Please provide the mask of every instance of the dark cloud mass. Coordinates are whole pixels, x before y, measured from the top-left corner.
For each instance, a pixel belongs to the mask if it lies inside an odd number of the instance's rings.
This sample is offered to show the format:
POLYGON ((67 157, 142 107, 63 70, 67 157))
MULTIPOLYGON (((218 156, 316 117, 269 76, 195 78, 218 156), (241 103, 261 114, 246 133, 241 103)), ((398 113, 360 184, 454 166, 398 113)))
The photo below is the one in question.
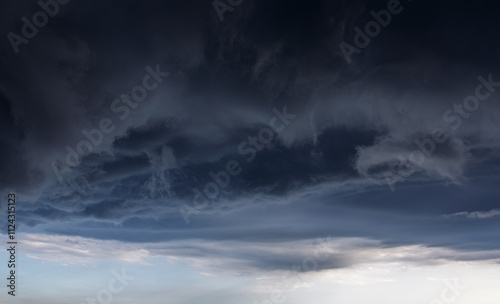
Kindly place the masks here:
MULTIPOLYGON (((64 5, 28 43, 18 44, 18 54, 6 35, 10 32, 22 35, 23 17, 31 18, 40 8, 36 1, 0 1, 0 28, 3 34, 0 44, 0 183, 2 195, 15 191, 22 202, 18 208, 19 223, 29 232, 138 243, 185 242, 193 247, 156 249, 158 255, 226 257, 237 268, 288 269, 303 252, 288 245, 326 236, 368 240, 373 247, 428 246, 455 250, 418 261, 498 259, 500 139, 500 45, 497 34, 500 23, 496 4, 490 1, 466 1, 442 2, 401 0, 402 8, 369 44, 347 60, 339 46, 343 41, 355 46, 358 29, 375 20, 371 12, 386 9, 389 1, 244 1, 219 17, 212 1, 71 1, 64 5), (203 241, 237 245, 212 252, 203 248, 203 241), (77 161, 71 152, 89 148, 81 142, 93 140, 91 153, 77 161), (292 248, 290 253, 275 252, 265 244, 286 244, 292 248), (145 91, 147 95, 142 101, 136 101, 145 91)), ((326 269, 346 268, 365 258, 355 250, 364 246, 362 242, 340 248, 340 253, 320 266, 326 269)))

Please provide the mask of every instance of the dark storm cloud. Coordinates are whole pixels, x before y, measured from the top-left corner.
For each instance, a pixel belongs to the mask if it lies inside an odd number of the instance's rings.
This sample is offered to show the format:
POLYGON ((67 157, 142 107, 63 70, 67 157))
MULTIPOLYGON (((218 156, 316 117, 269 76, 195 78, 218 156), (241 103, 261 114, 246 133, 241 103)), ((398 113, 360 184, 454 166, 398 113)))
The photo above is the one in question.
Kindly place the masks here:
MULTIPOLYGON (((64 158, 65 145, 75 146, 82 138, 81 129, 94 127, 101 117, 110 117, 109 105, 119 94, 128 92, 140 77, 140 69, 153 61, 161 63, 174 73, 173 81, 179 89, 166 85, 155 102, 149 100, 137 109, 137 115, 121 122, 116 131, 96 152, 109 151, 119 153, 135 145, 135 154, 156 149, 172 141, 195 144, 191 148, 220 158, 227 152, 222 145, 230 145, 232 130, 248 132, 248 127, 262 122, 270 111, 268 104, 288 104, 293 111, 303 113, 295 125, 280 136, 286 145, 312 140, 316 144, 318 136, 333 127, 372 129, 385 133, 375 145, 359 151, 357 169, 364 174, 364 166, 370 167, 397 160, 394 154, 409 152, 415 134, 425 134, 425 127, 440 123, 441 106, 453 87, 463 81, 454 73, 443 69, 441 49, 434 50, 436 58, 411 53, 397 63, 378 57, 370 61, 363 73, 357 72, 332 50, 340 39, 348 39, 349 27, 362 23, 371 15, 363 14, 364 10, 382 8, 383 2, 358 3, 326 2, 310 5, 300 1, 288 2, 278 1, 267 3, 248 3, 239 7, 221 23, 203 9, 212 8, 209 3, 201 2, 189 5, 179 2, 160 2, 119 4, 91 2, 84 7, 77 3, 68 3, 31 44, 23 45, 24 53, 13 57, 18 72, 11 72, 13 77, 32 76, 30 90, 16 98, 24 101, 25 107, 16 101, 13 113, 20 125, 29 124, 30 132, 24 143, 40 154, 27 157, 29 168, 39 176, 36 180, 41 187, 44 179, 53 179, 51 160, 64 158), (417 96, 402 96, 400 92, 409 84, 417 96), (404 64, 411 59, 421 61, 421 65, 404 64), (133 11, 135 18, 125 20, 124 16, 133 11), (407 108, 417 103, 426 103, 419 108, 407 108), (161 55, 155 51, 160 46, 166 49, 161 55), (41 87, 56 88, 44 93, 41 87), (53 78, 43 79, 38 75, 48 75, 53 78), (155 125, 170 125, 167 130, 155 125), (207 146, 216 144, 213 152, 207 146), (380 154, 387 159, 380 163, 380 154), (411 121, 422 122, 416 127, 411 121)), ((434 4, 432 12, 423 11, 424 4, 420 3, 406 9, 406 18, 396 18, 367 52, 383 47, 382 41, 394 35, 409 43, 416 43, 419 38, 399 33, 399 29, 406 28, 411 32, 409 21, 422 14, 443 14, 446 8, 434 4)), ((447 163, 447 158, 434 157, 438 168, 438 176, 456 181, 463 173, 466 149, 454 151, 458 158, 452 168, 447 163)), ((390 53, 400 53, 405 44, 383 49, 390 53)), ((19 94, 21 87, 9 85, 10 95, 19 94)), ((435 35, 431 28, 419 24, 424 34, 435 35)), ((439 29, 452 27, 439 19, 439 29)), ((468 66, 464 69, 480 71, 480 67, 468 66)), ((12 22, 7 26, 14 30, 19 24, 12 22)), ((352 135, 345 133, 342 142, 352 135)), ((416 49, 430 48, 426 44, 416 49)))
MULTIPOLYGON (((493 231, 497 228, 496 208, 499 145, 500 87, 466 118, 454 112, 449 117, 462 123, 455 129, 442 116, 476 92, 480 75, 500 82, 499 43, 494 39, 499 22, 493 10, 479 4, 462 1, 449 4, 426 1, 401 1, 405 8, 349 65, 338 47, 341 42, 354 40, 354 26, 362 27, 372 18, 369 12, 386 8, 387 1, 245 1, 220 20, 210 1, 72 1, 60 8, 60 12, 15 54, 6 36, 10 32, 21 33, 21 16, 32 16, 39 8, 34 0, 5 4, 0 24, 4 37, 1 42, 0 107, 1 191, 18 191, 26 203, 20 209, 21 220, 35 231, 137 242, 195 239, 224 241, 271 242, 306 240, 321 235, 371 238, 389 246, 419 244, 465 250, 495 250, 493 231), (230 160, 237 160, 242 169, 209 205, 194 216, 188 226, 179 212, 179 206, 192 205, 194 187, 202 188, 212 180, 209 173, 223 171, 230 160), (85 137, 81 131, 98 128, 101 119, 111 119, 115 128, 80 164, 63 173, 60 183, 52 162, 65 163, 67 145, 74 149, 85 137), (436 128, 443 128, 450 138, 439 144, 413 174, 399 181, 393 194, 384 180, 419 146, 414 142, 429 139, 436 128), (170 73, 127 117, 121 120, 111 105, 123 94, 128 94, 143 81, 148 66, 170 73), (257 135, 283 107, 296 116, 251 162, 237 147, 257 135)), ((288 267, 291 257, 238 253, 259 268, 288 267)), ((324 267, 343 267, 349 264, 342 256, 324 267)))

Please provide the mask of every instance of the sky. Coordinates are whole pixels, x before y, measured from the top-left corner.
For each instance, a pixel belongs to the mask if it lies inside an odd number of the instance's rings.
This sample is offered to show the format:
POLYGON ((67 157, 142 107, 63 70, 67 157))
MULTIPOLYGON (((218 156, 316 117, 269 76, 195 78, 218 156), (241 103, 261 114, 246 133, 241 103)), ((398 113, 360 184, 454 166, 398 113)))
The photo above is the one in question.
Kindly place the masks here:
POLYGON ((496 36, 500 23, 494 2, 486 1, 433 2, 424 0, 352 1, 217 0, 83 1, 71 0, 0 1, 0 240, 0 302, 9 304, 152 303, 287 304, 317 303, 498 304, 500 276, 500 187, 500 43, 496 36), (7 227, 15 222, 15 236, 7 227), (15 196, 15 213, 9 210, 15 196), (14 239, 15 253, 9 252, 14 239))

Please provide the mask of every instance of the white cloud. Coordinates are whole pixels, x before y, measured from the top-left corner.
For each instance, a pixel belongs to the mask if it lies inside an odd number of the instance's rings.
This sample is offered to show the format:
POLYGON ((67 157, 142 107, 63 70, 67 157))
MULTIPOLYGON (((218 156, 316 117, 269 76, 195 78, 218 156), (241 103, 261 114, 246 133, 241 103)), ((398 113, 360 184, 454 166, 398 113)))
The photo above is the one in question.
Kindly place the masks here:
POLYGON ((460 217, 464 217, 472 219, 483 219, 495 217, 500 215, 500 209, 493 209, 489 211, 486 211, 462 212, 455 213, 451 214, 443 215, 441 216, 445 218, 460 217))

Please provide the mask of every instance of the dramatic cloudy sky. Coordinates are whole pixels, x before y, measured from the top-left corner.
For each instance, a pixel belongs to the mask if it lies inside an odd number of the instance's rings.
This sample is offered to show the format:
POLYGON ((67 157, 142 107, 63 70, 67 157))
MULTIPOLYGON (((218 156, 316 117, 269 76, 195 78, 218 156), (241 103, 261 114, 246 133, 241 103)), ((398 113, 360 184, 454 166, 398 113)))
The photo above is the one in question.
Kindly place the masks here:
POLYGON ((7 243, 7 193, 17 194, 17 296, 7 295, 8 254, 4 248, 0 254, 0 302, 28 304, 105 303, 222 303, 300 304, 305 303, 416 303, 497 304, 500 296, 500 202, 500 43, 497 37, 500 21, 495 3, 486 1, 284 1, 221 0, 105 1, 0 1, 0 204, 2 249, 7 243), (124 271, 129 280, 120 288, 115 273, 124 271), (373 37, 363 38, 366 24, 373 37), (52 16, 45 17, 41 6, 45 6, 52 16))

